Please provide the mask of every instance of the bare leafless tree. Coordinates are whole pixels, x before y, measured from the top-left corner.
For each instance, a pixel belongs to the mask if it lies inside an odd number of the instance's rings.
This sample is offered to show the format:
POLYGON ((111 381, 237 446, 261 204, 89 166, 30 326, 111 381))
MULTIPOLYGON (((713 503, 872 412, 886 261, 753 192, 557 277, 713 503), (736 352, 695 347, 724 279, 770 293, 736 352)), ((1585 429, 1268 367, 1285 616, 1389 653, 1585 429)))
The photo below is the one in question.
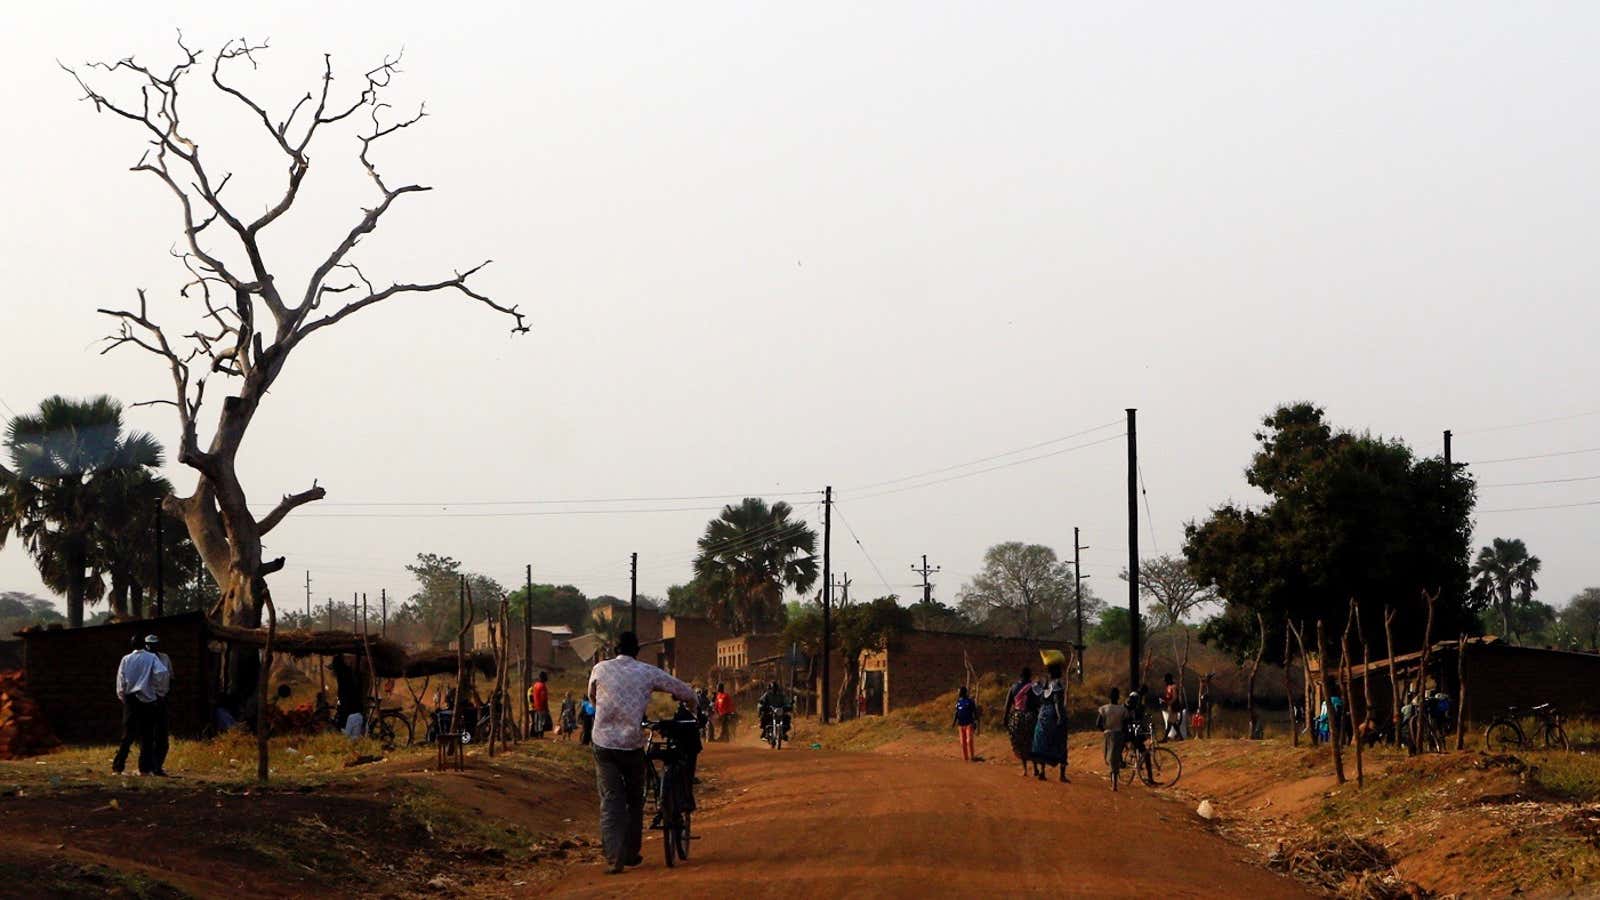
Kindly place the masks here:
MULTIPOLYGON (((391 182, 380 171, 372 155, 379 142, 423 121, 425 111, 396 116, 383 96, 399 72, 399 57, 387 58, 357 78, 355 95, 335 98, 333 63, 325 54, 321 82, 278 118, 231 80, 240 67, 255 69, 266 44, 240 40, 224 43, 206 67, 202 51, 188 47, 179 34, 177 62, 169 68, 150 67, 130 57, 66 68, 95 109, 131 123, 149 145, 131 170, 155 178, 171 191, 179 210, 182 243, 172 254, 188 272, 179 296, 195 305, 190 320, 202 323, 186 332, 159 324, 141 288, 136 309, 100 309, 119 322, 104 351, 132 346, 159 357, 171 372, 173 397, 149 402, 174 406, 180 423, 177 460, 200 474, 197 487, 189 498, 168 498, 169 512, 182 518, 221 594, 213 614, 229 625, 258 628, 268 587, 264 577, 284 567, 284 558, 262 559, 262 539, 294 509, 326 496, 319 484, 286 496, 262 518, 252 514, 234 464, 261 403, 302 342, 370 307, 409 293, 453 292, 512 318, 514 333, 528 330, 517 307, 499 304, 468 284, 487 261, 432 280, 375 282, 351 255, 399 199, 430 190, 423 184, 391 182), (297 266, 271 257, 262 238, 295 205, 311 166, 313 140, 343 124, 357 125, 358 159, 376 189, 376 197, 325 254, 297 266), (222 196, 232 176, 206 155, 180 110, 180 98, 209 73, 209 88, 240 104, 286 164, 282 191, 256 216, 222 196), (209 439, 202 435, 200 420, 209 378, 225 377, 229 394, 221 401, 209 439), (303 267, 311 272, 302 283, 283 274, 303 267)), ((255 653, 233 653, 229 679, 238 690, 255 685, 255 653)))

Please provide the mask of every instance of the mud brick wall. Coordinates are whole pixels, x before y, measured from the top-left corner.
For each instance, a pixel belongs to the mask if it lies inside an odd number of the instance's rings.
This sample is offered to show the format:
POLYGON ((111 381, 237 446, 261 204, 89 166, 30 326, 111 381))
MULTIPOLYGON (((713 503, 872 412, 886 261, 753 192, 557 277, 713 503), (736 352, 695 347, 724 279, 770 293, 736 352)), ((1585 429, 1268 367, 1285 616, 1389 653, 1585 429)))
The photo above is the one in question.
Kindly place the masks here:
MULTIPOLYGON (((1467 712, 1468 723, 1481 728, 1512 704, 1525 709, 1543 703, 1553 703, 1565 716, 1600 714, 1596 690, 1600 683, 1600 655, 1585 653, 1490 645, 1484 646, 1469 644, 1466 652, 1467 712)), ((1455 685, 1455 659, 1452 653, 1448 659, 1447 685, 1455 685)))
POLYGON ((171 658, 174 674, 169 700, 169 729, 174 736, 198 736, 209 712, 210 669, 202 614, 192 614, 75 629, 39 630, 24 633, 24 663, 28 689, 56 736, 67 743, 111 743, 120 738, 122 708, 114 693, 117 668, 135 636, 158 634, 162 651, 171 658))
MULTIPOLYGON (((661 632, 664 638, 672 640, 669 661, 671 673, 682 681, 703 680, 717 664, 717 643, 729 635, 705 618, 668 616, 661 624, 661 632)), ((640 610, 641 628, 645 625, 645 612, 640 610)))
POLYGON ((965 681, 967 662, 979 678, 992 672, 1013 679, 1023 665, 1041 672, 1039 649, 1053 647, 1065 651, 1068 645, 1063 642, 1038 641, 926 631, 913 631, 900 636, 884 655, 886 711, 917 705, 954 690, 965 681))

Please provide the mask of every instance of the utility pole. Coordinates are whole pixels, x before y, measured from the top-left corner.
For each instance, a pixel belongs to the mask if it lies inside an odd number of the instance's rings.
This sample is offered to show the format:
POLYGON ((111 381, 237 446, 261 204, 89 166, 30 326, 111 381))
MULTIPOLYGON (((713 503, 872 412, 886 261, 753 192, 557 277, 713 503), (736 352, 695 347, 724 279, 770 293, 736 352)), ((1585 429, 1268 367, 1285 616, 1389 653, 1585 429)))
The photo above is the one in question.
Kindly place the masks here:
POLYGON ((1138 589, 1139 556, 1138 545, 1139 532, 1138 517, 1138 467, 1136 425, 1136 409, 1129 407, 1126 411, 1127 462, 1128 468, 1128 536, 1129 546, 1128 577, 1130 624, 1130 691, 1137 691, 1140 687, 1140 619, 1138 589))
MULTIPOLYGON (((466 620, 466 576, 463 574, 459 576, 458 591, 458 634, 464 629, 466 620)), ((458 639, 458 649, 465 651, 465 645, 466 635, 462 634, 458 639)))
POLYGON ((156 570, 156 589, 155 612, 156 617, 164 616, 164 518, 161 499, 157 499, 155 513, 155 548, 156 570))
POLYGON ((835 585, 841 589, 840 607, 845 608, 849 606, 849 600, 848 593, 852 580, 845 571, 840 582, 835 585))
POLYGON ((1075 586, 1076 620, 1077 624, 1077 641, 1075 649, 1077 654, 1076 666, 1080 684, 1083 678, 1083 654, 1086 648, 1084 633, 1084 625, 1081 584, 1083 577, 1081 570, 1080 554, 1082 549, 1091 549, 1081 544, 1079 528, 1074 525, 1074 559, 1073 563, 1075 586))
POLYGON ((831 581, 831 523, 832 487, 828 485, 825 489, 824 511, 823 590, 823 625, 821 677, 822 682, 819 700, 820 720, 825 724, 831 721, 827 702, 830 695, 831 613, 832 586, 831 581))
POLYGON ((525 571, 524 625, 524 642, 522 656, 522 697, 525 701, 520 704, 524 709, 523 722, 525 736, 530 736, 532 732, 532 723, 528 720, 531 713, 525 700, 528 696, 532 683, 532 655, 531 646, 532 624, 531 615, 532 593, 531 564, 526 564, 525 571))
POLYGON ((931 609, 932 605, 931 592, 932 585, 928 575, 942 571, 940 566, 929 567, 927 560, 927 556, 923 553, 921 567, 912 564, 911 570, 922 577, 923 598, 922 603, 926 609, 931 609))
POLYGON ((387 613, 386 587, 380 590, 381 606, 381 616, 380 635, 386 637, 387 613))
POLYGON ((630 629, 637 635, 637 569, 638 555, 635 551, 630 557, 630 629))

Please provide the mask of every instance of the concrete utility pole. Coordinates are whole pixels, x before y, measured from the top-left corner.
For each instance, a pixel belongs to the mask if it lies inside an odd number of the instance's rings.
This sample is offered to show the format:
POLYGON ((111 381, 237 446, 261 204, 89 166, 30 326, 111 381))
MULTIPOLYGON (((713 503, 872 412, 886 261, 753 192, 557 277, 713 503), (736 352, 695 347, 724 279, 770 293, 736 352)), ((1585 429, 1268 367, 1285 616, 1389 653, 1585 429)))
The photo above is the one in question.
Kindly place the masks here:
POLYGON ((832 594, 831 571, 831 523, 832 487, 828 485, 825 489, 824 511, 823 586, 823 624, 821 676, 822 682, 819 700, 820 719, 824 724, 830 721, 828 702, 831 687, 830 674, 831 639, 831 600, 832 594))
POLYGON ((1136 425, 1136 409, 1130 408, 1126 410, 1128 478, 1128 531, 1129 551, 1128 572, 1130 627, 1130 691, 1137 691, 1140 687, 1140 620, 1138 586, 1139 559, 1138 540, 1139 536, 1138 515, 1138 467, 1136 425))
POLYGON ((913 572, 919 574, 922 579, 923 598, 922 602, 925 607, 931 609, 932 604, 931 593, 932 584, 929 580, 930 574, 941 572, 941 567, 937 566, 929 567, 927 560, 927 555, 923 553, 921 567, 914 565, 910 567, 913 572))
POLYGON ((1083 678, 1083 655, 1086 645, 1084 634, 1084 625, 1081 584, 1083 578, 1080 557, 1081 550, 1091 548, 1080 544, 1079 528, 1074 526, 1074 558, 1073 563, 1074 575, 1077 631, 1075 648, 1077 656, 1076 666, 1080 684, 1083 678))
POLYGON ((842 574, 842 579, 834 585, 841 589, 840 607, 843 608, 848 607, 849 603, 848 591, 852 581, 847 572, 842 574))
POLYGON ((630 557, 630 629, 637 635, 637 569, 638 555, 635 551, 630 557))

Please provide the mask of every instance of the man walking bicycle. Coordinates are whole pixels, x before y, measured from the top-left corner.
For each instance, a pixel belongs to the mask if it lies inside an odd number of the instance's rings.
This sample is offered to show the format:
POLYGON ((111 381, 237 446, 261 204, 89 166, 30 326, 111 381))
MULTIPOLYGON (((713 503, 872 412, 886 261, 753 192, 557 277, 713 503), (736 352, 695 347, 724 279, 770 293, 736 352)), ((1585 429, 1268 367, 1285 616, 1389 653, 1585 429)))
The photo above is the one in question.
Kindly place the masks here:
POLYGON ((600 803, 600 827, 608 875, 621 873, 624 867, 641 863, 645 779, 645 736, 641 726, 652 692, 665 692, 694 709, 697 701, 693 688, 656 667, 636 660, 640 644, 634 632, 626 631, 618 636, 616 657, 596 664, 589 679, 587 694, 596 707, 592 732, 600 803))

